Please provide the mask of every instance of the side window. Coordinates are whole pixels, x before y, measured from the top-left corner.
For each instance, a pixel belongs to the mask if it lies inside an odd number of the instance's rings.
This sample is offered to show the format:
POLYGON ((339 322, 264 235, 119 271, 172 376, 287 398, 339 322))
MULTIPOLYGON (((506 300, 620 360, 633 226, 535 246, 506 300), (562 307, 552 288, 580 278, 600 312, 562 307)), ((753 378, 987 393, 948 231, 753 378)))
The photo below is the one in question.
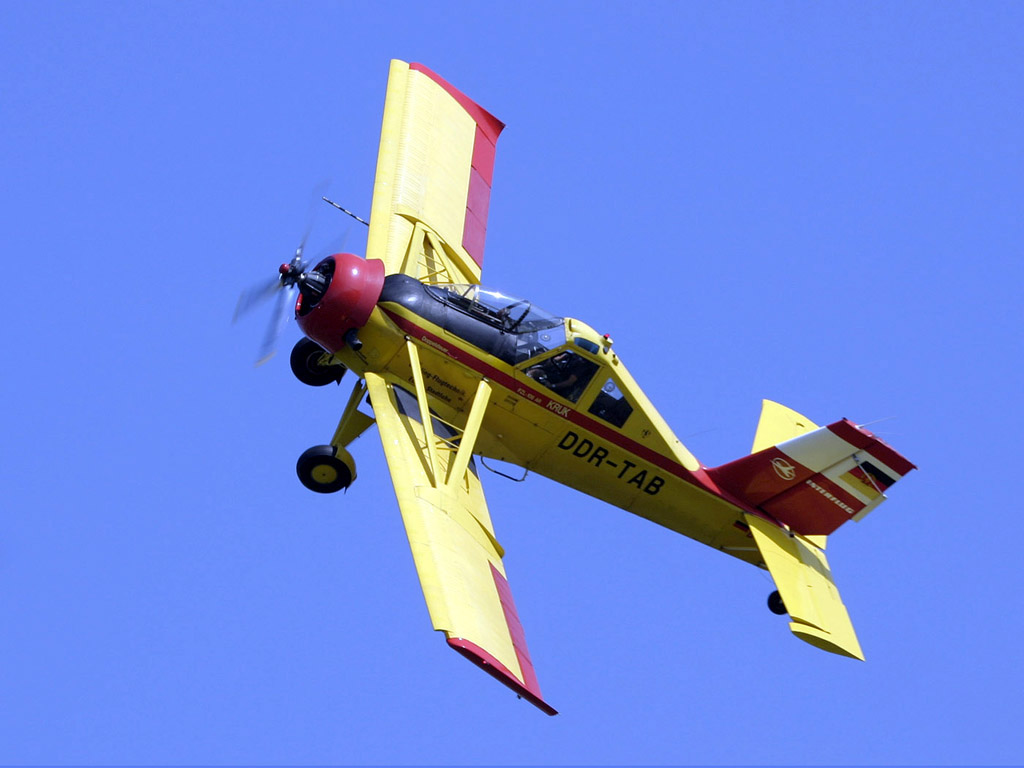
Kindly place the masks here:
POLYGON ((633 409, 612 378, 609 378, 600 391, 589 409, 590 413, 608 422, 617 427, 623 426, 633 409))
POLYGON ((598 365, 570 351, 564 351, 527 368, 525 372, 526 376, 534 380, 563 397, 575 403, 583 392, 597 371, 598 365))

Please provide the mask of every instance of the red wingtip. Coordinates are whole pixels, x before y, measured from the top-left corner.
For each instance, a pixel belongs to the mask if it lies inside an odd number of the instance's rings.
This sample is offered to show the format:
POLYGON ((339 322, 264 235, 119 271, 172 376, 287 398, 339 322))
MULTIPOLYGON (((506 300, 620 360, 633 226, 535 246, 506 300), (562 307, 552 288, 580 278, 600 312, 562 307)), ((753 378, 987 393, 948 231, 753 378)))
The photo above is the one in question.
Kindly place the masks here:
POLYGON ((519 695, 549 715, 555 715, 559 713, 541 698, 539 689, 535 691, 529 689, 506 667, 489 653, 475 644, 467 640, 459 638, 448 638, 447 642, 455 650, 519 695))

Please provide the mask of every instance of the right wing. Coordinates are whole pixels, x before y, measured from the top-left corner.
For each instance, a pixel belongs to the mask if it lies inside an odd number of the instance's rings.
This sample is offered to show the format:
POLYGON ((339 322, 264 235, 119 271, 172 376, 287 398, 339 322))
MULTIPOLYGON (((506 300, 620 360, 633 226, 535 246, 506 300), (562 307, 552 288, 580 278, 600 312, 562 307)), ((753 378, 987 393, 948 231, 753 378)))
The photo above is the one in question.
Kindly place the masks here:
POLYGON ((465 95, 423 65, 391 61, 371 212, 366 258, 383 260, 387 274, 404 273, 429 283, 480 283, 496 141, 504 125, 465 95))
MULTIPOLYGON (((434 629, 444 632, 450 646, 549 715, 557 714, 543 699, 502 563, 503 550, 495 538, 481 484, 469 459, 489 395, 489 386, 481 381, 465 431, 460 435, 428 414, 421 376, 415 376, 420 398, 374 373, 366 373, 366 381, 408 538, 434 629)), ((408 341, 414 372, 418 372, 415 347, 408 341)))

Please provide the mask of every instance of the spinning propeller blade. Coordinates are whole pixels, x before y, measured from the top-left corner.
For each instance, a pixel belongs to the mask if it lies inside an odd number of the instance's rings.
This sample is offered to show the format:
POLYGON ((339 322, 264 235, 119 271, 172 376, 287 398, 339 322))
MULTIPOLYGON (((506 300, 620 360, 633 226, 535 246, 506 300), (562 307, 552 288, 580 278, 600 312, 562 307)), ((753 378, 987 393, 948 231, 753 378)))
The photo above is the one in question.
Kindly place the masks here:
MULTIPOLYGON (((300 285, 304 291, 313 291, 308 282, 314 278, 324 279, 317 274, 306 274, 310 264, 302 257, 313 226, 314 213, 311 206, 307 227, 291 261, 280 266, 278 276, 267 281, 260 281, 241 293, 234 312, 233 322, 262 305, 276 295, 276 299, 267 329, 262 342, 256 365, 261 365, 275 355, 278 340, 292 312, 300 285)), ((317 186, 317 196, 321 196, 326 181, 317 186)), ((348 234, 346 230, 341 243, 341 247, 335 250, 342 250, 348 234)), ((332 202, 335 207, 341 207, 332 202)))
POLYGON ((260 353, 255 365, 260 366, 273 357, 276 352, 278 340, 288 321, 295 302, 297 288, 293 285, 287 286, 281 285, 269 324, 260 349, 260 353))

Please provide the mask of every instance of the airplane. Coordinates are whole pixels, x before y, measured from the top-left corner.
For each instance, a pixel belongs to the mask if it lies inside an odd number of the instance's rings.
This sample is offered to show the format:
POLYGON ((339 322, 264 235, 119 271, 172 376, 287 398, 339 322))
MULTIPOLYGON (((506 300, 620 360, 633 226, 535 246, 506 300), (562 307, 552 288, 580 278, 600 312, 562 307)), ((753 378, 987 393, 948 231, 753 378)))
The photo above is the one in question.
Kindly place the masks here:
POLYGON ((888 489, 916 466, 870 431, 845 418, 822 426, 783 405, 765 399, 750 454, 718 467, 705 467, 681 443, 627 370, 610 337, 579 320, 550 313, 528 301, 480 285, 497 138, 505 125, 427 66, 395 60, 390 65, 365 256, 338 252, 309 267, 299 250, 264 290, 243 297, 243 309, 276 291, 279 305, 263 348, 267 356, 291 306, 304 337, 292 349, 290 365, 298 380, 315 387, 340 382, 347 370, 357 377, 330 443, 307 449, 296 462, 299 480, 313 492, 330 493, 348 488, 357 476, 349 445, 376 423, 433 628, 444 633, 448 645, 548 715, 557 714, 541 692, 482 487, 479 468, 489 459, 507 462, 583 492, 769 572, 776 587, 767 601, 771 612, 789 615, 793 635, 825 651, 862 660, 864 655, 824 555, 827 537, 849 520, 859 521, 885 500, 888 489))

